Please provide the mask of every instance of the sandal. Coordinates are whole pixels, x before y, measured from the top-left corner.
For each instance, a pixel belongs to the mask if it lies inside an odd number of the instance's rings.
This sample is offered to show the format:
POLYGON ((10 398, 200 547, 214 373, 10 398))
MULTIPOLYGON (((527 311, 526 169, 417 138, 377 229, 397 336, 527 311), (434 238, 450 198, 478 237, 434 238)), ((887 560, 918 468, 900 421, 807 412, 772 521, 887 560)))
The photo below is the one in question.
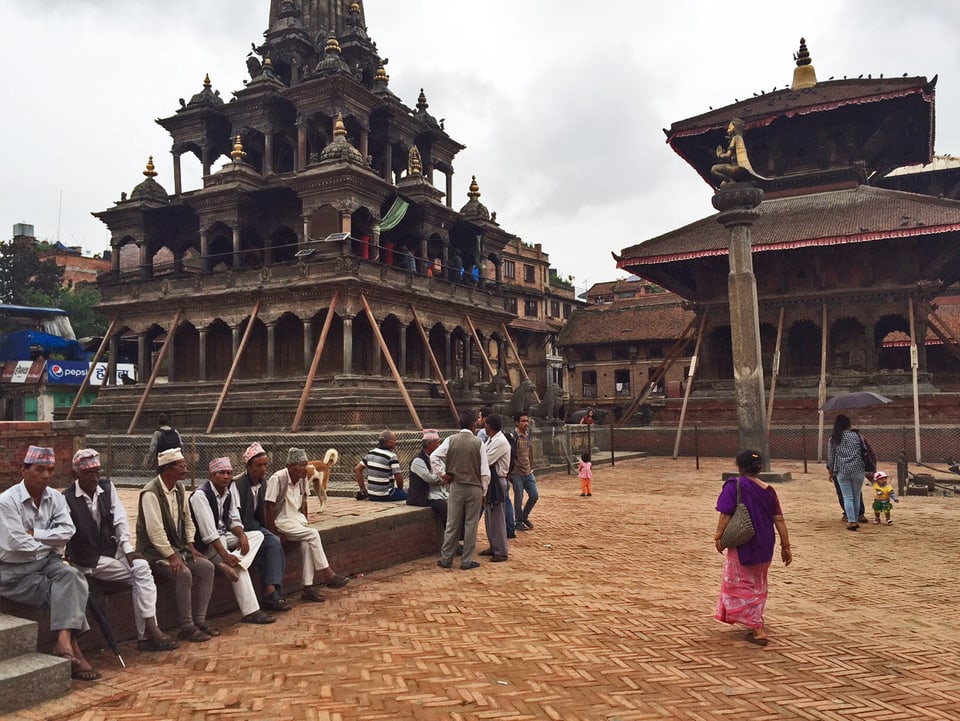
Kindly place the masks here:
POLYGON ((282 596, 275 599, 265 599, 262 605, 265 610, 272 612, 286 612, 292 610, 292 607, 282 596))
POLYGON ((329 581, 325 582, 325 586, 335 589, 345 587, 350 580, 346 577, 335 574, 329 581))
POLYGON ((893 520, 891 519, 890 519, 886 521, 887 525, 891 525, 893 524, 893 520))
POLYGON ((196 626, 191 626, 193 627, 182 629, 179 633, 179 638, 193 643, 200 643, 209 641, 212 637, 196 626))
POLYGON ((220 630, 216 628, 211 626, 206 622, 200 623, 195 621, 195 626, 201 631, 211 637, 216 637, 221 635, 220 630))
POLYGON ((768 645, 768 639, 765 637, 760 638, 755 636, 753 631, 751 631, 745 637, 747 641, 756 645, 763 646, 768 645))
POLYGON ((327 599, 313 587, 308 587, 303 590, 301 597, 302 600, 313 602, 323 602, 327 599))
POLYGON ((855 523, 847 526, 847 530, 852 531, 856 531, 859 529, 859 525, 855 523))
POLYGON ((175 650, 180 647, 180 642, 166 636, 161 639, 150 638, 137 640, 137 650, 143 652, 162 652, 175 650))
POLYGON ((102 677, 102 674, 92 668, 84 669, 76 668, 72 668, 71 673, 71 677, 73 680, 88 681, 92 682, 98 680, 102 677))

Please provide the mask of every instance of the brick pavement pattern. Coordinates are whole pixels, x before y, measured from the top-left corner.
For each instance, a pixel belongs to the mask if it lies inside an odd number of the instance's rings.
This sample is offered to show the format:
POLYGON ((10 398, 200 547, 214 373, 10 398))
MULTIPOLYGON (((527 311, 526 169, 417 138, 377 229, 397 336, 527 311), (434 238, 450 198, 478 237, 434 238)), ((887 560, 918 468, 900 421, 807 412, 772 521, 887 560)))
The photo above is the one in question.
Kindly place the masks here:
POLYGON ((127 670, 117 669, 109 653, 93 656, 105 679, 95 684, 76 684, 68 696, 7 718, 30 720, 134 721, 191 720, 351 721, 541 719, 629 721, 652 719, 820 719, 831 720, 960 719, 960 582, 958 576, 960 498, 904 498, 892 513, 896 523, 847 532, 835 496, 820 465, 805 475, 797 462, 774 465, 794 473, 794 482, 778 486, 796 555, 792 566, 772 565, 766 619, 771 641, 764 649, 744 642, 744 630, 712 620, 723 560, 711 546, 720 473, 730 462, 705 460, 697 471, 691 459, 646 458, 595 468, 594 497, 580 498, 577 476, 556 475, 540 479, 541 500, 531 517, 537 527, 512 541, 510 561, 467 572, 437 569, 434 556, 366 575, 317 605, 302 604, 267 627, 220 623, 225 634, 209 642, 158 655, 139 654, 127 644, 127 670))

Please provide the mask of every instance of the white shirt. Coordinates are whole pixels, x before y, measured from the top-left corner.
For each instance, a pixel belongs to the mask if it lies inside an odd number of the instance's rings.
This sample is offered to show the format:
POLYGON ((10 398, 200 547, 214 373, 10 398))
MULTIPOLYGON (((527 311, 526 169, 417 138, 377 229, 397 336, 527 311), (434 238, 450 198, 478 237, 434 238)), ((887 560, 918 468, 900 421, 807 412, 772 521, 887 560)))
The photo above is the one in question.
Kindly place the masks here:
POLYGON ((26 484, 22 481, 0 494, 0 563, 24 563, 42 559, 52 554, 62 555, 66 544, 76 531, 64 495, 47 487, 42 493, 39 508, 34 502, 26 488, 26 484))
MULTIPOLYGON (((164 559, 176 552, 167 538, 157 497, 152 493, 143 493, 141 506, 148 537, 151 543, 164 559)), ((176 491, 183 488, 182 482, 177 482, 172 489, 168 489, 161 479, 159 485, 175 524, 180 516, 180 509, 176 491)), ((195 528, 191 514, 186 512, 184 522, 185 539, 188 544, 192 544, 195 536, 195 528)))
POLYGON ((507 479, 510 460, 510 443, 502 431, 498 431, 496 434, 489 438, 486 444, 486 451, 489 464, 495 468, 497 474, 500 479, 507 479))
POLYGON ((424 460, 418 456, 411 463, 411 472, 429 484, 428 500, 447 500, 449 496, 449 490, 447 484, 444 484, 441 477, 433 473, 424 460))
POLYGON ((272 475, 268 478, 264 502, 273 502, 275 506, 275 520, 289 519, 307 523, 301 511, 303 500, 307 495, 307 481, 305 477, 296 482, 292 481, 287 469, 283 468, 272 475))
POLYGON ((233 535, 232 529, 242 525, 236 502, 232 502, 228 516, 228 525, 225 526, 222 520, 223 514, 223 508, 228 498, 233 498, 228 487, 222 495, 210 484, 218 505, 217 519, 215 518, 206 494, 201 486, 190 495, 189 503, 195 519, 196 527, 202 543, 209 544, 221 537, 233 535))

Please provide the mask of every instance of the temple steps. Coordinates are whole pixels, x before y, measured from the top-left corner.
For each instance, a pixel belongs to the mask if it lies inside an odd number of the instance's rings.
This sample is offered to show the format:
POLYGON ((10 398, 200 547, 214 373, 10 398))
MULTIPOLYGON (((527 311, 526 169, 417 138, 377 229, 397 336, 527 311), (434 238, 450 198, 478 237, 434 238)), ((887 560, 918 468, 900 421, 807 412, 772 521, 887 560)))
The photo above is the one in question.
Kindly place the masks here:
POLYGON ((38 623, 5 614, 0 614, 0 708, 6 713, 64 695, 71 689, 71 663, 65 659, 37 652, 38 623))

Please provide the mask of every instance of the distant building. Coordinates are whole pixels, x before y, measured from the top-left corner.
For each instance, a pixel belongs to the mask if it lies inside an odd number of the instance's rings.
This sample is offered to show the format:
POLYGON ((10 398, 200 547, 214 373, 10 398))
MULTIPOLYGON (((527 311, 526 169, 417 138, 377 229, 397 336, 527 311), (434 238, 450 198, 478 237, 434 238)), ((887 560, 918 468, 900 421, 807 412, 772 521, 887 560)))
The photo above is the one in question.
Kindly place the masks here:
POLYGON ((29 243, 37 247, 40 261, 51 259, 59 266, 63 268, 63 287, 73 289, 79 284, 87 283, 92 285, 96 283, 99 274, 111 270, 111 260, 93 256, 83 256, 81 246, 67 246, 59 242, 49 243, 37 240, 34 234, 34 225, 19 223, 13 226, 13 243, 29 243))

